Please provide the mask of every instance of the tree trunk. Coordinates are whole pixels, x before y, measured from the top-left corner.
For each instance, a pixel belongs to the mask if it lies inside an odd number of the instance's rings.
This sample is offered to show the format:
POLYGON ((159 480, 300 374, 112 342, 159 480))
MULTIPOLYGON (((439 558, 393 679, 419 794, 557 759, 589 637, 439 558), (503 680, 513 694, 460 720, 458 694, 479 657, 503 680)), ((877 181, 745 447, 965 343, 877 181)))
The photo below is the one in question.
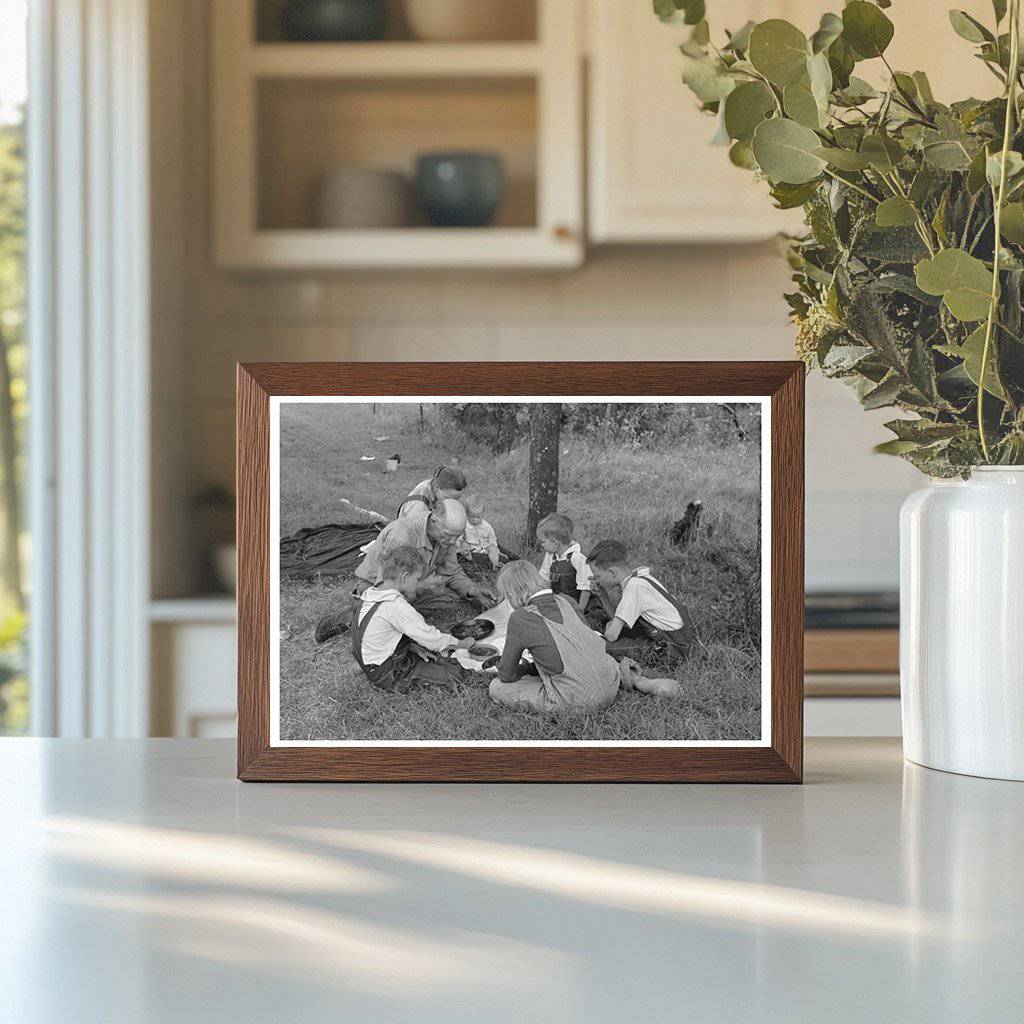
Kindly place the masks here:
POLYGON ((0 332, 0 502, 2 506, 4 546, 3 558, 4 586, 18 609, 24 609, 19 543, 21 524, 21 498, 17 470, 17 445, 11 386, 12 377, 6 340, 0 332))
POLYGON ((530 410, 529 502, 527 526, 527 543, 532 545, 538 523, 546 516, 556 511, 558 494, 560 428, 562 407, 560 403, 535 403, 530 410))

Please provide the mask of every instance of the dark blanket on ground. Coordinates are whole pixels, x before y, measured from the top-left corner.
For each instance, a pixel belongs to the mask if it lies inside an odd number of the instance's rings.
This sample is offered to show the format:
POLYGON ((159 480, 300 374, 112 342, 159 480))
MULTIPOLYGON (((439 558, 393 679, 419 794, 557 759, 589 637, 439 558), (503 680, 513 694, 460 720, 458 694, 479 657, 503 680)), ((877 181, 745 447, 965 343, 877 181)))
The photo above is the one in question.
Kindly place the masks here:
POLYGON ((317 527, 303 528, 292 535, 281 539, 280 548, 280 570, 282 578, 296 580, 350 574, 362 559, 360 548, 376 539, 383 526, 376 524, 330 524, 317 527))

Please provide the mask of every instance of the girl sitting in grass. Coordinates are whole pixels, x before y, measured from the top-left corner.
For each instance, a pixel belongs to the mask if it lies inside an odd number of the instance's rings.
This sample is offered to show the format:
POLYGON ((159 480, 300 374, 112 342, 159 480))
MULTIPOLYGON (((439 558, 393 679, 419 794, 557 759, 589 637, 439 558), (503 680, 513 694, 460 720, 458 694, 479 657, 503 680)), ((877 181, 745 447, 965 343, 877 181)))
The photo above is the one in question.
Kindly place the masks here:
POLYGON ((497 577, 497 589, 513 608, 508 624, 505 646, 498 668, 498 678, 490 683, 490 696, 497 703, 542 712, 564 709, 591 711, 603 709, 612 703, 619 689, 620 667, 606 651, 603 639, 586 624, 575 601, 565 596, 554 594, 535 567, 527 561, 514 561, 505 566, 497 577), (532 667, 521 663, 523 653, 528 651, 534 661, 532 667))

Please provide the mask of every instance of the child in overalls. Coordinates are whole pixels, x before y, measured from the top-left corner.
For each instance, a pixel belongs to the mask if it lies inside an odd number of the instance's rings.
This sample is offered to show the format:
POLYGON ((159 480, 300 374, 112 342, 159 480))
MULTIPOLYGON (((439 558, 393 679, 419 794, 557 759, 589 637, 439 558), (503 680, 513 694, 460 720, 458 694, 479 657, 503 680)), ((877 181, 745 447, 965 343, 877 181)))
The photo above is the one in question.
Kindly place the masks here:
POLYGON ((649 567, 636 565, 620 541, 606 540, 597 544, 588 557, 595 582, 603 595, 619 595, 605 629, 608 652, 618 655, 636 650, 636 637, 646 637, 664 645, 669 653, 680 659, 687 658, 694 640, 694 630, 689 612, 650 572, 649 567))
POLYGON ((537 528, 537 538, 544 555, 540 568, 541 577, 554 593, 572 597, 578 604, 581 611, 585 613, 591 596, 592 576, 587 560, 574 538, 574 522, 567 516, 555 512, 541 520, 537 528))
POLYGON ((425 572, 421 554, 413 546, 398 546, 382 556, 383 581, 362 591, 353 621, 352 648, 356 662, 373 685, 390 692, 403 693, 416 687, 433 686, 450 686, 467 678, 470 673, 442 654, 458 648, 469 649, 474 640, 461 641, 429 624, 409 602, 425 572))
POLYGON ((496 703, 543 712, 565 709, 594 711, 606 708, 615 698, 619 687, 620 671, 617 663, 606 651, 601 637, 588 627, 574 601, 563 595, 555 595, 530 562, 514 561, 505 566, 498 575, 497 584, 500 593, 512 606, 504 649, 498 668, 498 678, 490 683, 490 696, 496 703), (529 668, 520 660, 527 650, 534 661, 529 668), (537 675, 527 674, 532 669, 537 675))

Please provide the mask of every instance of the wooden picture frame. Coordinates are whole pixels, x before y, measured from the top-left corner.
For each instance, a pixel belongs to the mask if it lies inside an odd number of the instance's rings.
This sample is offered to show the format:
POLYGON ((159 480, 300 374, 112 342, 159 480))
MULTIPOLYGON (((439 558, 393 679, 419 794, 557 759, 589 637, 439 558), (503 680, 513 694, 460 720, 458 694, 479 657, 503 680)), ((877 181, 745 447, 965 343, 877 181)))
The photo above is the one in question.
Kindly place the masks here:
POLYGON ((289 363, 239 364, 237 372, 238 706, 238 778, 245 781, 353 781, 800 782, 802 777, 803 664, 804 366, 797 361, 747 362, 525 363, 289 363), (667 401, 693 396, 751 396, 770 409, 770 431, 763 438, 771 478, 762 493, 770 496, 770 537, 760 536, 770 553, 770 636, 761 648, 770 658, 770 733, 757 744, 724 746, 664 745, 291 746, 271 745, 271 635, 270 552, 281 538, 271 536, 271 399, 276 397, 383 396, 452 396, 454 389, 466 396, 626 396, 665 396, 667 401))

